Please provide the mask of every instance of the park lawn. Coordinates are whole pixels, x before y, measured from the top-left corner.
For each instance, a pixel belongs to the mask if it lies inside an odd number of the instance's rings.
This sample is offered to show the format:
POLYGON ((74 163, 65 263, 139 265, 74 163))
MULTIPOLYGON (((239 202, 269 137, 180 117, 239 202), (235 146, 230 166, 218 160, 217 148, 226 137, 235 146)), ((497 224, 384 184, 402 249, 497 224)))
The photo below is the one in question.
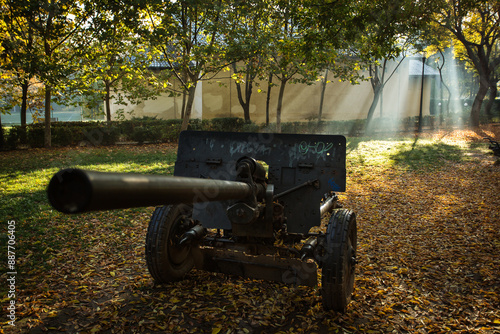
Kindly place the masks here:
MULTIPOLYGON (((137 332, 262 333, 331 332, 348 333, 446 333, 493 333, 500 330, 499 296, 500 248, 499 228, 500 216, 500 170, 481 138, 484 134, 498 136, 496 132, 454 131, 399 137, 347 138, 347 191, 340 196, 342 205, 357 212, 359 261, 353 299, 345 314, 323 311, 319 289, 291 286, 193 270, 184 281, 155 287, 145 265, 144 243, 147 224, 154 208, 147 208, 98 212, 69 216, 54 212, 47 203, 45 189, 51 176, 61 168, 74 167, 105 171, 135 172, 167 175, 173 172, 176 148, 172 145, 120 146, 94 148, 63 148, 5 152, 0 155, 2 233, 0 237, 2 248, 7 249, 7 221, 15 221, 16 251, 16 327, 11 327, 4 316, 0 321, 6 333, 42 332, 123 333, 137 332)), ((5 289, 0 289, 0 302, 5 309, 10 300, 5 289)), ((6 282, 7 276, 2 272, 1 281, 6 282)))

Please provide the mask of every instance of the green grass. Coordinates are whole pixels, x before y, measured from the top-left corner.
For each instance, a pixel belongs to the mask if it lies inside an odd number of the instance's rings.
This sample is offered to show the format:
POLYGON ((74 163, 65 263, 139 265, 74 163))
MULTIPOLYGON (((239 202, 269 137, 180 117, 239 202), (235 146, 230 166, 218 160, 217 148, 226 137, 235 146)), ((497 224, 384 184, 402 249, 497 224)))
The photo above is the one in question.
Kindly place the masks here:
MULTIPOLYGON (((74 240, 73 246, 88 247, 90 242, 86 236, 93 234, 87 220, 118 221, 112 217, 115 212, 92 213, 80 216, 65 216, 53 210, 47 202, 46 189, 51 177, 60 169, 71 167, 103 171, 144 173, 149 174, 172 174, 175 161, 175 149, 158 149, 146 147, 128 147, 38 150, 7 152, 0 156, 0 216, 4 222, 1 226, 0 243, 6 246, 7 238, 6 233, 7 221, 16 220, 17 258, 26 260, 19 263, 25 273, 38 268, 47 267, 51 254, 63 251, 69 240, 74 240)), ((123 210, 122 216, 134 216, 140 209, 123 210)), ((114 225, 114 229, 126 229, 126 218, 123 226, 114 225)))
POLYGON ((347 144, 347 169, 357 169, 372 166, 381 166, 399 168, 406 170, 422 171, 433 170, 441 167, 451 162, 460 162, 471 161, 468 153, 475 149, 480 154, 483 145, 469 145, 463 142, 459 142, 452 144, 432 139, 406 138, 394 138, 374 139, 361 137, 359 138, 349 138, 347 144))
POLYGON ((132 172, 150 174, 172 174, 176 155, 174 151, 166 152, 148 149, 143 152, 137 149, 131 150, 125 147, 112 148, 99 148, 72 150, 68 149, 54 150, 39 150, 8 152, 0 158, 0 175, 2 202, 0 206, 0 212, 4 216, 10 216, 22 219, 32 217, 32 215, 48 209, 46 201, 45 190, 50 179, 59 169, 71 167, 102 171, 125 172, 132 172))

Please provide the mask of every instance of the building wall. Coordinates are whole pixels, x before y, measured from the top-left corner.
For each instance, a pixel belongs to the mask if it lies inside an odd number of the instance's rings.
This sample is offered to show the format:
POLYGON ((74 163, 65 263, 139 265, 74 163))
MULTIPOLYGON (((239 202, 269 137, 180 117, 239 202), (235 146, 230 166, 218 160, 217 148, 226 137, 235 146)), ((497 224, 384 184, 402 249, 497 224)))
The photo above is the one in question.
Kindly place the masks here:
MULTIPOLYGON (((330 75, 328 79, 332 81, 326 85, 322 119, 326 121, 331 120, 342 120, 365 119, 373 99, 373 91, 369 81, 363 81, 355 85, 339 81, 330 75)), ((409 71, 409 61, 405 60, 397 69, 394 75, 387 81, 381 101, 383 108, 377 107, 374 116, 396 119, 419 115, 420 105, 421 75, 412 75, 409 71)), ((209 81, 198 82, 197 91, 192 118, 198 118, 209 119, 219 117, 243 117, 243 111, 238 99, 236 85, 228 73, 224 72, 209 81)), ((282 122, 304 121, 317 118, 319 110, 322 86, 319 81, 311 85, 288 83, 285 89, 282 114, 282 122)), ((181 118, 182 96, 171 96, 164 94, 154 100, 148 100, 138 105, 118 106, 113 104, 112 114, 116 114, 119 109, 123 109, 127 118, 131 117, 154 116, 163 119, 181 118)), ((250 116, 252 121, 259 124, 265 122, 266 114, 267 82, 259 82, 262 92, 258 92, 258 88, 255 84, 251 99, 250 116)), ((423 115, 429 115, 430 108, 431 76, 426 74, 424 84, 423 115)), ((276 122, 276 110, 279 87, 275 85, 272 89, 270 101, 270 122, 276 122)), ((390 74, 397 64, 393 62, 386 73, 386 79, 390 74)), ((179 84, 174 82, 174 89, 179 84)))
MULTIPOLYGON (((322 120, 344 120, 362 118, 366 118, 366 113, 370 105, 373 95, 370 84, 353 86, 348 83, 333 82, 326 85, 322 120)), ((311 85, 287 83, 283 99, 282 122, 303 121, 310 119, 317 119, 320 105, 322 85, 318 83, 311 85)), ((222 78, 218 80, 225 85, 211 84, 204 84, 203 97, 203 118, 226 117, 244 117, 242 108, 238 99, 236 85, 231 78, 222 78)), ((266 107, 267 91, 258 92, 254 86, 250 107, 250 119, 256 123, 264 123, 266 119, 266 107)), ((275 121, 279 87, 275 85, 272 89, 269 107, 271 123, 275 121)), ((267 87, 267 82, 261 82, 260 87, 267 87)))
MULTIPOLYGON (((111 111, 112 119, 118 118, 121 113, 128 119, 135 117, 156 117, 160 119, 176 119, 181 118, 181 112, 183 100, 182 96, 165 93, 154 99, 146 100, 139 104, 133 104, 127 100, 125 101, 126 105, 121 104, 119 105, 115 104, 113 100, 111 102, 111 111)), ((198 83, 196 94, 193 106, 192 118, 202 118, 202 101, 203 83, 198 83)), ((173 89, 178 91, 178 82, 173 81, 173 89)))

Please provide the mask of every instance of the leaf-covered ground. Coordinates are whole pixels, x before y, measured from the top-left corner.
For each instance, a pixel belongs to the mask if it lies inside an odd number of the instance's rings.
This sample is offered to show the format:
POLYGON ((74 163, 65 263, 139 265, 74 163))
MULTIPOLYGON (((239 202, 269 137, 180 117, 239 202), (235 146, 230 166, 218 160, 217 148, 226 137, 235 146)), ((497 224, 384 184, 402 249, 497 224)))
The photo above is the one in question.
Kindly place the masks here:
MULTIPOLYGON (((6 220, 16 219, 17 272, 16 327, 9 326, 5 317, 0 320, 5 333, 48 332, 91 333, 341 333, 494 333, 500 331, 500 170, 482 138, 485 134, 500 139, 500 127, 493 126, 481 132, 466 131, 438 132, 407 138, 348 138, 348 191, 340 196, 343 205, 357 212, 359 262, 356 275, 354 298, 345 314, 323 311, 319 289, 291 286, 193 270, 184 281, 154 287, 144 261, 144 239, 152 208, 95 213, 73 216, 65 216, 51 211, 45 200, 44 189, 51 175, 59 168, 70 165, 105 170, 141 171, 151 173, 170 173, 176 147, 165 145, 102 148, 39 150, 3 153, 0 159, 0 174, 2 197, 2 249, 6 244, 6 220)), ((4 310, 10 300, 2 287, 0 301, 4 310)), ((1 281, 5 287, 6 277, 2 271, 1 281)))

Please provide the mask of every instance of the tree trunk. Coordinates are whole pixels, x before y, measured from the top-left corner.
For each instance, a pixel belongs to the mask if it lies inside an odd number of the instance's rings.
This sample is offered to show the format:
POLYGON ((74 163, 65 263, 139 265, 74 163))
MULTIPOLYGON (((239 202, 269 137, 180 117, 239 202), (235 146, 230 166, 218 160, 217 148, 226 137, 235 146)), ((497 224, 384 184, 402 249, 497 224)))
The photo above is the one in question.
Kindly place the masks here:
POLYGON ((381 89, 380 96, 379 101, 380 99, 379 110, 379 117, 382 118, 383 114, 384 95, 383 90, 384 89, 381 89))
POLYGON ((276 121, 276 131, 277 133, 281 133, 281 117, 282 111, 283 99, 285 88, 287 81, 287 79, 282 79, 281 82, 278 98, 277 108, 276 121))
POLYGON ((0 114, 0 150, 3 150, 5 146, 4 130, 3 127, 1 119, 1 112, 0 114))
POLYGON ((249 101, 252 91, 252 85, 246 84, 245 85, 245 90, 246 102, 243 98, 243 94, 240 83, 236 83, 237 94, 239 102, 243 109, 245 122, 250 123, 250 111, 249 113, 250 107, 249 101))
POLYGON ((183 90, 182 94, 182 98, 181 115, 181 119, 185 119, 184 118, 186 107, 186 100, 187 94, 185 90, 183 90))
POLYGON ((474 100, 471 111, 470 118, 470 126, 474 128, 479 127, 480 121, 480 117, 481 107, 484 99, 488 91, 489 87, 489 82, 483 78, 480 78, 479 83, 479 89, 474 100))
POLYGON ((490 121, 493 119, 492 108, 496 98, 498 90, 497 89, 496 80, 492 80, 492 82, 490 82, 489 95, 485 108, 485 112, 488 118, 488 121, 492 122, 490 121))
POLYGON ((22 89, 22 93, 21 112, 21 136, 20 140, 22 144, 26 144, 27 142, 27 135, 26 131, 27 119, 27 105, 28 95, 29 81, 28 79, 24 79, 21 85, 22 89))
POLYGON ((425 57, 423 57, 422 62, 421 81, 420 97, 419 110, 419 115, 418 132, 421 133, 423 129, 423 95, 424 89, 425 69, 425 57))
MULTIPOLYGON (((182 100, 181 115, 181 119, 184 119, 186 110, 187 97, 187 93, 185 89, 183 89, 182 92, 182 100)), ((182 77, 182 81, 183 83, 187 82, 187 74, 184 70, 182 77)))
POLYGON ((189 125, 189 121, 191 116, 192 108, 195 96, 196 87, 196 83, 194 84, 189 89, 187 99, 186 107, 181 128, 181 131, 187 130, 189 125))
POLYGON ((246 101, 244 110, 244 114, 245 122, 247 123, 251 123, 250 114, 250 102, 253 90, 253 82, 254 78, 250 78, 250 76, 247 72, 245 88, 245 99, 246 101))
POLYGON ((250 107, 248 103, 247 103, 243 105, 244 117, 245 123, 251 123, 250 116, 250 107))
POLYGON ((111 117, 110 98, 110 85, 106 83, 106 93, 105 100, 106 110, 106 114, 107 124, 110 125, 111 125, 111 117))
POLYGON ((22 127, 26 127, 27 121, 27 105, 28 93, 29 83, 27 79, 24 79, 21 85, 22 89, 22 93, 21 112, 21 125, 22 127))
POLYGON ((322 118, 323 109, 324 99, 327 82, 328 71, 328 67, 325 71, 325 74, 324 79, 322 82, 322 88, 321 93, 319 110, 318 115, 318 125, 320 125, 322 118))
POLYGON ((271 92, 272 86, 272 81, 273 75, 274 74, 270 73, 268 83, 268 87, 266 101, 266 126, 269 126, 270 120, 269 109, 271 92))
MULTIPOLYGON (((443 91, 443 84, 444 83, 440 82, 439 90, 440 96, 440 100, 439 107, 440 105, 439 112, 439 125, 442 126, 444 119, 444 109, 443 96, 444 98, 443 91)), ((440 72, 440 77, 441 75, 441 70, 440 72)))
POLYGON ((451 92, 449 88, 445 83, 443 79, 442 70, 442 66, 440 69, 439 67, 440 83, 441 86, 440 89, 441 106, 440 111, 440 125, 442 125, 444 120, 444 105, 443 101, 444 97, 443 92, 443 85, 446 90, 447 90, 448 94, 448 98, 446 104, 446 116, 449 116, 450 110, 451 97, 451 92))
MULTIPOLYGON (((375 110, 380 99, 381 94, 383 86, 383 77, 382 80, 379 76, 379 70, 377 65, 374 66, 370 65, 369 68, 370 77, 371 75, 370 81, 374 94, 373 99, 368 112, 365 127, 365 131, 369 131, 370 124, 374 115, 375 110)), ((385 61, 384 64, 385 67, 385 61)))
POLYGON ((51 146, 51 89, 50 85, 46 85, 45 88, 45 121, 44 142, 44 147, 46 148, 50 148, 51 146))
POLYGON ((371 105, 368 112, 367 119, 367 126, 368 126, 372 119, 376 108, 379 101, 382 90, 382 85, 376 85, 374 88, 374 97, 371 105))
MULTIPOLYGON (((237 95, 239 102, 242 107, 244 114, 244 119, 246 123, 250 123, 251 122, 250 117, 250 101, 252 93, 253 87, 253 80, 247 72, 246 77, 245 84, 245 88, 244 95, 245 93, 245 98, 243 98, 243 91, 241 87, 241 83, 235 82, 236 83, 237 95)), ((233 70, 236 74, 236 64, 233 64, 233 70)))

